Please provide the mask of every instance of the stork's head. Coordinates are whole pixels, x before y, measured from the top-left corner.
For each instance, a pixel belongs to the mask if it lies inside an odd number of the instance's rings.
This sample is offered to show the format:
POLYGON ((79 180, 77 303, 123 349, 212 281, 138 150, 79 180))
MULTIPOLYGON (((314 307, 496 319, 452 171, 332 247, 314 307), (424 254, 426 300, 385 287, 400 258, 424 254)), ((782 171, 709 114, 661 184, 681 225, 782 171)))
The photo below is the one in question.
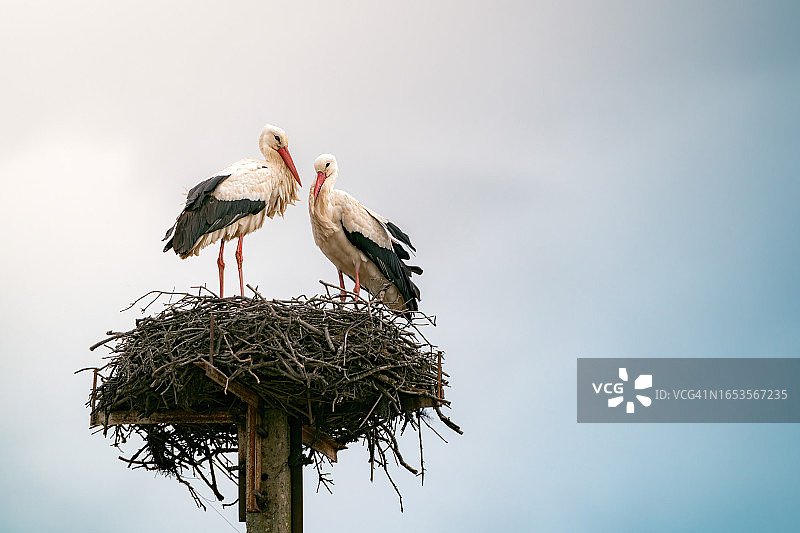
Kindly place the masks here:
POLYGON ((269 154, 273 151, 278 153, 300 186, 302 186, 299 175, 288 150, 288 138, 286 132, 282 129, 274 125, 266 124, 262 130, 259 141, 259 148, 266 158, 269 158, 269 154))
POLYGON ((338 168, 336 158, 331 154, 323 154, 318 156, 314 163, 314 168, 317 174, 315 185, 313 191, 313 197, 315 202, 323 185, 327 179, 332 178, 332 181, 334 181, 338 172, 338 168))

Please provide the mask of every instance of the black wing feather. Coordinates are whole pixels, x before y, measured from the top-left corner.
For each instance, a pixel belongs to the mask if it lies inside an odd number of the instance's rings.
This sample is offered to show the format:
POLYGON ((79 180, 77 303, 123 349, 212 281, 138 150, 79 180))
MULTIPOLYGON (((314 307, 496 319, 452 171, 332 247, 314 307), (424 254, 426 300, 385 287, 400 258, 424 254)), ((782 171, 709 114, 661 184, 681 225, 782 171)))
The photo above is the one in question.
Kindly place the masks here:
MULTIPOLYGON (((405 233, 397 226, 391 222, 387 220, 386 226, 389 231, 392 235, 394 237, 408 246, 415 252, 417 252, 415 248, 412 244, 408 235, 405 233)), ((403 258, 407 259, 408 257, 403 258)))
POLYGON ((262 201, 247 200, 223 201, 217 199, 211 193, 231 174, 215 176, 198 184, 189 191, 185 208, 177 219, 175 225, 167 231, 164 240, 172 236, 164 248, 164 252, 172 249, 178 254, 182 256, 188 255, 198 240, 202 235, 216 231, 225 227, 250 214, 256 214, 266 208, 266 203, 262 201))
POLYGON ((188 255, 202 235, 216 231, 229 225, 250 214, 256 214, 266 208, 266 202, 250 200, 222 201, 218 200, 212 196, 208 196, 197 209, 183 211, 176 222, 174 235, 164 248, 165 252, 173 248, 176 253, 182 256, 188 255))
POLYGON ((187 195, 187 198, 185 210, 192 210, 198 208, 205 198, 206 198, 215 190, 217 186, 230 176, 231 174, 214 176, 198 184, 191 189, 187 195))
POLYGON ((404 300, 409 311, 418 311, 417 301, 420 297, 419 288, 410 280, 411 272, 394 250, 389 250, 377 244, 358 231, 350 232, 342 225, 345 235, 352 244, 366 255, 378 268, 383 275, 396 286, 404 300))
MULTIPOLYGON (((215 190, 215 188, 232 174, 216 175, 195 185, 188 193, 184 211, 180 214, 174 225, 168 229, 162 241, 166 241, 173 233, 177 225, 178 221, 185 211, 198 209, 204 200, 215 190)), ((167 243, 164 249, 165 252, 172 248, 172 241, 167 243)))
POLYGON ((406 260, 411 258, 407 250, 401 245, 395 242, 392 242, 392 246, 396 255, 402 260, 406 260))

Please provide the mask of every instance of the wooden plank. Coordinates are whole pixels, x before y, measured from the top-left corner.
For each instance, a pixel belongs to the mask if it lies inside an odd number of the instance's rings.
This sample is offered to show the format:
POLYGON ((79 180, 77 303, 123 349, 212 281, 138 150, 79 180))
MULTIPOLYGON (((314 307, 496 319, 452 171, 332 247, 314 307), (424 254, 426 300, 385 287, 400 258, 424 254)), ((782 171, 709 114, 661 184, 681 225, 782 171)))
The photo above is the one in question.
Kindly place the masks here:
POLYGON ((247 512, 258 512, 259 508, 256 501, 256 491, 260 489, 260 458, 261 454, 260 437, 258 434, 258 415, 257 408, 249 404, 248 407, 246 432, 247 438, 247 455, 246 462, 247 466, 246 477, 246 508, 247 512))
POLYGON ((259 398, 257 394, 245 386, 237 382, 228 380, 227 376, 207 361, 199 361, 194 364, 203 370, 206 376, 219 385, 236 396, 249 405, 256 407, 258 406, 259 398))
POLYGON ((318 432, 314 426, 304 425, 302 428, 302 438, 303 444, 323 454, 334 463, 338 462, 337 452, 341 450, 347 449, 347 446, 339 443, 325 433, 318 432))
MULTIPOLYGON (((189 424, 194 423, 213 424, 217 423, 226 424, 231 424, 236 422, 232 414, 225 411, 220 411, 209 413, 197 413, 180 410, 169 410, 171 411, 156 412, 147 417, 131 411, 113 411, 107 415, 101 412, 93 414, 90 418, 90 427, 123 425, 176 424, 189 424)), ((323 454, 333 462, 337 462, 337 451, 348 449, 346 445, 340 444, 327 434, 317 431, 314 426, 304 425, 302 431, 302 438, 303 444, 323 454)))
POLYGON ((443 352, 439 351, 438 354, 438 371, 437 394, 437 398, 444 398, 442 383, 442 362, 443 352))
POLYGON ((403 395, 400 397, 401 403, 401 408, 405 411, 413 411, 422 408, 438 407, 438 401, 430 397, 418 396, 407 396, 403 395))
POLYGON ((408 390, 406 391, 400 391, 401 408, 406 411, 409 411, 424 408, 435 407, 449 404, 450 402, 441 398, 436 398, 427 391, 415 390, 408 390))
POLYGON ((239 466, 238 477, 238 500, 239 522, 246 522, 246 496, 247 484, 246 480, 247 474, 247 436, 246 427, 240 426, 237 427, 238 433, 238 462, 239 466))
POLYGON ((107 414, 103 412, 95 412, 90 417, 90 428, 100 426, 126 425, 131 424, 139 425, 160 424, 194 424, 198 423, 207 424, 223 423, 228 424, 235 423, 233 415, 226 411, 219 411, 208 413, 199 413, 182 410, 171 410, 169 411, 155 412, 148 416, 132 411, 113 411, 107 414))
POLYGON ((302 450, 302 423, 299 419, 293 418, 289 420, 289 436, 290 440, 289 451, 290 481, 290 497, 291 533, 303 533, 303 466, 302 461, 303 457, 302 450))

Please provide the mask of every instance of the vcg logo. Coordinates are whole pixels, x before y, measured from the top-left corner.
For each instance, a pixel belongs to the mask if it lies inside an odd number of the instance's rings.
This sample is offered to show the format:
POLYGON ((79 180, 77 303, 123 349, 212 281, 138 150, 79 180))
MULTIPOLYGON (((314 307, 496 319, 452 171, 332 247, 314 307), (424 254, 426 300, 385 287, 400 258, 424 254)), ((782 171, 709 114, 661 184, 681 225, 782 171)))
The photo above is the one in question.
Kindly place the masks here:
MULTIPOLYGON (((603 393, 610 396, 615 395, 608 399, 608 408, 615 408, 623 403, 624 399, 624 383, 628 381, 627 368, 619 368, 619 378, 622 382, 592 383, 592 387, 597 395, 603 393)), ((634 390, 640 390, 648 389, 652 387, 652 375, 639 375, 634 382, 634 390)), ((641 405, 647 407, 651 405, 652 399, 648 396, 636 394, 635 398, 641 405)), ((626 401, 626 413, 631 414, 635 412, 635 405, 633 401, 626 401)))

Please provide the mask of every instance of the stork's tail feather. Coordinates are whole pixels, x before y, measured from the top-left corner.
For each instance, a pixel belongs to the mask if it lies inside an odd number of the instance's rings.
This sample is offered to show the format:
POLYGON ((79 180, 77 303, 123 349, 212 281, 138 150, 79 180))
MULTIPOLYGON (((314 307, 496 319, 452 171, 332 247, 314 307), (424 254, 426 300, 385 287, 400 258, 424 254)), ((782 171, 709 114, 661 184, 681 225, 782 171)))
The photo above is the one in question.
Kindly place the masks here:
POLYGON ((162 241, 167 241, 168 238, 169 240, 163 250, 165 252, 173 248, 173 241, 174 237, 170 238, 173 234, 174 231, 177 224, 177 220, 175 224, 167 230, 165 235, 162 241))
POLYGON ((386 223, 386 227, 393 237, 400 241, 409 247, 416 252, 416 248, 412 244, 408 235, 404 232, 397 226, 388 220, 386 223))
POLYGON ((169 239, 162 252, 166 252, 173 248, 173 241, 174 237, 170 238, 172 236, 176 226, 178 222, 168 229, 162 241, 166 241, 169 239))
POLYGON ((410 283, 411 289, 414 296, 414 299, 410 300, 412 301, 415 308, 414 310, 418 309, 417 303, 422 300, 421 299, 420 291, 418 287, 415 283, 411 282, 410 283))
POLYGON ((401 260, 407 260, 411 258, 408 252, 402 245, 398 243, 393 241, 392 246, 395 253, 401 260))
POLYGON ((177 221, 176 224, 175 224, 167 230, 165 235, 162 241, 166 241, 173 233, 177 224, 177 221))
POLYGON ((413 265, 405 265, 407 270, 412 273, 415 274, 420 275, 423 273, 423 269, 421 267, 413 265))
POLYGON ((410 286, 413 296, 413 297, 406 301, 405 306, 405 310, 400 313, 404 318, 411 322, 413 318, 413 313, 419 310, 418 302, 421 298, 419 288, 412 282, 410 282, 410 286))

